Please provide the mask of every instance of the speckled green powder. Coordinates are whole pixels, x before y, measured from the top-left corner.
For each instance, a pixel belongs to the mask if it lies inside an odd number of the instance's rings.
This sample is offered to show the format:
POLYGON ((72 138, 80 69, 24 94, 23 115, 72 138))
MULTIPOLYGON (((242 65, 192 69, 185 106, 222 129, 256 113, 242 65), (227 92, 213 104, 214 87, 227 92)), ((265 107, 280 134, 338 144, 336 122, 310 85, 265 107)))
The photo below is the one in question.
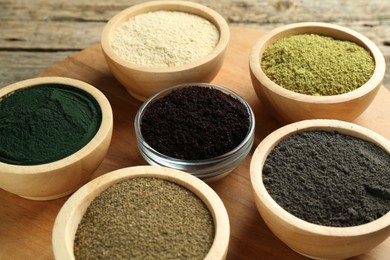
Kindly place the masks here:
POLYGON ((43 84, 18 90, 0 99, 0 161, 10 164, 19 165, 34 165, 52 162, 66 157, 76 152, 87 144, 96 134, 100 126, 102 118, 101 110, 97 101, 88 93, 78 88, 61 84, 43 84))
POLYGON ((261 66, 267 76, 276 83, 285 88, 299 93, 318 96, 325 96, 343 94, 351 91, 361 86, 369 80, 373 73, 375 64, 373 59, 368 51, 362 47, 352 42, 337 40, 330 37, 322 36, 314 34, 301 34, 283 38, 270 45, 265 51, 261 60, 261 66))
POLYGON ((74 251, 76 259, 204 259, 212 244, 214 236, 214 226, 212 217, 207 207, 198 197, 186 188, 168 181, 152 177, 144 178, 139 177, 123 181, 113 185, 100 194, 89 206, 79 225, 74 242, 74 251))

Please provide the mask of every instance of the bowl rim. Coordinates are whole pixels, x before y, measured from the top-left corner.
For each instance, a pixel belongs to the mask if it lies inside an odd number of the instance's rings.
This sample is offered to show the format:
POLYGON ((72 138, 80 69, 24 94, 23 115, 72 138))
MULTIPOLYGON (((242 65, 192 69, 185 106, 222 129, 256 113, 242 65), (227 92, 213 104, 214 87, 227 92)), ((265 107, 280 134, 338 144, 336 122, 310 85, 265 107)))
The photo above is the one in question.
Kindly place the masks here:
POLYGON ((100 127, 93 138, 84 146, 79 150, 68 156, 55 161, 36 165, 17 165, 0 162, 0 167, 3 172, 8 172, 19 175, 28 174, 50 174, 55 170, 67 167, 67 166, 83 159, 96 149, 106 138, 111 133, 113 125, 113 113, 109 101, 102 92, 93 86, 85 82, 79 80, 63 77, 50 76, 48 77, 41 77, 29 79, 17 82, 0 89, 0 102, 2 97, 11 93, 17 90, 47 84, 57 84, 66 85, 83 90, 91 95, 98 103, 100 107, 102 116, 100 127))
POLYGON ((133 167, 122 168, 100 176, 86 184, 73 194, 65 203, 60 210, 55 220, 52 235, 52 241, 53 251, 56 259, 74 259, 73 248, 73 242, 78 225, 85 212, 90 204, 99 194, 110 186, 123 180, 140 177, 153 177, 163 179, 178 184, 192 192, 205 203, 213 217, 215 233, 213 242, 208 253, 204 259, 222 259, 226 256, 229 242, 230 230, 229 216, 222 201, 216 192, 204 182, 197 178, 187 173, 177 170, 169 168, 156 166, 131 166, 133 167))
POLYGON ((278 27, 266 33, 260 37, 251 49, 249 61, 250 69, 254 77, 268 90, 286 98, 308 103, 331 104, 340 103, 360 98, 372 91, 381 85, 385 74, 386 67, 384 57, 379 48, 369 39, 365 36, 349 28, 334 24, 321 22, 299 22, 278 27), (328 36, 338 39, 338 38, 323 32, 333 31, 340 35, 344 35, 354 39, 357 44, 369 51, 375 63, 374 71, 370 79, 363 85, 349 92, 337 95, 323 96, 318 96, 303 94, 289 90, 273 82, 264 72, 261 67, 260 62, 261 55, 268 46, 277 40, 286 36, 311 33, 328 36))
POLYGON ((289 124, 278 129, 267 136, 258 146, 255 150, 250 165, 250 177, 253 195, 261 201, 268 210, 273 212, 284 222, 292 226, 297 230, 301 230, 307 233, 325 236, 344 237, 348 237, 367 234, 375 232, 390 226, 390 211, 381 217, 373 221, 361 225, 344 227, 338 227, 315 224, 304 220, 290 213, 274 201, 264 186, 262 179, 262 170, 265 160, 272 149, 283 139, 302 131, 320 130, 331 131, 337 131, 343 134, 349 135, 372 142, 380 147, 390 153, 390 141, 374 131, 359 125, 353 123, 331 119, 310 119, 289 124))
POLYGON ((104 53, 107 56, 113 61, 118 64, 129 69, 146 72, 155 73, 171 73, 189 70, 197 67, 214 59, 219 55, 224 52, 229 42, 230 36, 230 30, 227 22, 219 13, 208 7, 201 4, 187 1, 160 1, 153 1, 137 4, 125 9, 118 13, 110 19, 103 29, 101 36, 101 46, 104 53), (180 11, 194 14, 206 19, 217 27, 219 34, 219 41, 213 50, 208 54, 192 62, 178 66, 160 68, 156 67, 141 66, 127 61, 115 53, 111 47, 111 37, 114 31, 125 21, 134 16, 145 13, 162 10, 180 11))
POLYGON ((167 161, 171 161, 178 165, 183 165, 200 166, 206 164, 217 163, 222 161, 230 157, 235 154, 239 151, 249 142, 254 139, 255 127, 255 116, 253 111, 251 107, 247 101, 237 93, 230 89, 229 88, 211 83, 193 82, 195 83, 185 83, 176 85, 162 90, 153 95, 144 102, 137 112, 135 118, 134 122, 135 132, 137 139, 137 143, 141 142, 144 147, 148 150, 153 152, 153 154, 162 158, 167 161), (159 152, 152 147, 147 143, 143 137, 141 130, 141 118, 147 107, 166 95, 170 94, 172 91, 193 86, 210 88, 218 90, 236 99, 242 103, 248 111, 249 119, 249 124, 248 131, 246 135, 242 141, 234 148, 230 151, 224 154, 211 158, 207 159, 193 160, 188 160, 180 159, 168 156, 159 152))

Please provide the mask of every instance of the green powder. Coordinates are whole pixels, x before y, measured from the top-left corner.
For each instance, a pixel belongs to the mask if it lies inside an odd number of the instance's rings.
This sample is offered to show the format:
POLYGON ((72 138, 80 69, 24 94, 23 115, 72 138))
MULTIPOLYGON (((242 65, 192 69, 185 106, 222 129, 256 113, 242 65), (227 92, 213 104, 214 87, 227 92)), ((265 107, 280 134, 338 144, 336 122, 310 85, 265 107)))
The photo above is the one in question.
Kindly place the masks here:
POLYGON ((74 243, 74 252, 76 259, 203 259, 207 254, 213 242, 214 234, 214 226, 212 217, 207 207, 197 196, 187 189, 181 186, 165 180, 149 177, 139 177, 116 183, 104 191, 92 201, 82 219, 77 230, 74 243))
POLYGON ((369 80, 373 73, 375 65, 373 59, 367 50, 353 42, 337 40, 329 37, 312 34, 303 34, 301 35, 295 35, 283 38, 275 42, 266 49, 261 60, 261 66, 267 76, 273 81, 279 85, 289 90, 303 94, 322 96, 336 95, 349 92, 361 86, 369 80))
POLYGON ((22 89, 14 92, 4 97, 0 102, 0 161, 5 163, 17 165, 35 165, 52 162, 66 157, 76 152, 84 146, 94 137, 100 126, 102 118, 100 107, 96 100, 88 93, 80 89, 66 85, 56 84, 44 84, 22 89))

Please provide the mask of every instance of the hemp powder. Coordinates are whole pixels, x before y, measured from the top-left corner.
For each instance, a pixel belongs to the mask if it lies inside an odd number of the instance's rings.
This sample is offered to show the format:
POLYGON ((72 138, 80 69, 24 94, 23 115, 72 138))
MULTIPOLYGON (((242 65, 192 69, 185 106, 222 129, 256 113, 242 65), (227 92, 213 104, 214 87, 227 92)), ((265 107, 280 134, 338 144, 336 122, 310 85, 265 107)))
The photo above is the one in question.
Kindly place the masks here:
POLYGON ((265 74, 273 81, 277 84, 287 89, 298 93, 316 96, 326 96, 342 94, 357 89, 368 81, 374 72, 375 64, 371 54, 364 48, 353 42, 338 40, 330 37, 313 34, 302 34, 289 36, 281 39, 268 46, 261 59, 261 66, 265 74))
POLYGON ((161 10, 138 15, 123 23, 113 34, 111 41, 114 52, 119 56, 127 61, 141 66, 161 68, 178 66, 190 63, 199 59, 209 54, 215 47, 219 40, 219 32, 215 25, 210 22, 206 19, 197 15, 178 11, 169 11, 161 10))
POLYGON ((245 138, 248 133, 250 121, 248 111, 243 103, 231 96, 217 89, 207 87, 192 86, 174 90, 165 96, 159 99, 146 108, 141 120, 141 132, 145 141, 153 148, 157 151, 173 158, 189 160, 199 160, 208 159, 222 155, 230 151, 239 145, 245 138))
POLYGON ((0 161, 5 163, 17 165, 35 165, 49 163, 66 157, 76 152, 87 144, 96 134, 101 124, 102 117, 102 113, 99 105, 95 98, 88 93, 81 89, 66 85, 60 84, 43 84, 18 90, 0 99, 0 161))
POLYGON ((291 136, 278 143, 268 155, 263 168, 263 182, 269 194, 278 204, 293 215, 312 223, 329 226, 342 227, 361 225, 377 219, 386 214, 390 211, 390 155, 380 147, 370 142, 336 132, 318 131, 306 131, 291 136))
POLYGON ((203 259, 209 251, 214 239, 214 224, 211 214, 206 206, 194 193, 179 185, 163 179, 148 177, 137 177, 114 184, 97 196, 88 207, 78 227, 74 242, 74 252, 76 259, 203 259))

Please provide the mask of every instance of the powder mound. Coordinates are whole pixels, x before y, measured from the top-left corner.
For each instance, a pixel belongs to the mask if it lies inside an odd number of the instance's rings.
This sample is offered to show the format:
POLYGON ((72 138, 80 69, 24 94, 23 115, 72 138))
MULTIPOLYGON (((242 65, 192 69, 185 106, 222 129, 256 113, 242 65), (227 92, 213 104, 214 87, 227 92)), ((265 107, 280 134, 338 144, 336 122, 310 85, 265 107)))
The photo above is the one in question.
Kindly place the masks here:
POLYGON ((174 158, 190 160, 199 160, 212 158, 227 153, 236 147, 243 141, 249 130, 249 114, 244 104, 232 97, 218 90, 210 88, 193 86, 177 90, 158 100, 147 108, 141 120, 141 132, 146 142, 153 148, 161 153, 174 158))
POLYGON ((279 205, 292 214, 309 222, 322 225, 342 227, 347 226, 354 226, 367 223, 387 214, 390 210, 390 156, 386 151, 372 143, 336 132, 314 131, 307 131, 288 137, 275 146, 267 158, 263 171, 263 182, 270 195, 279 205))
POLYGON ((200 259, 204 259, 213 243, 215 226, 210 212, 205 204, 191 191, 177 184, 157 178, 144 178, 140 177, 126 180, 115 184, 104 191, 91 202, 79 225, 75 236, 74 247, 75 259, 81 259, 200 259))
POLYGON ((374 60, 367 50, 353 42, 337 40, 329 37, 313 34, 301 34, 283 38, 270 45, 265 51, 261 60, 261 66, 267 76, 273 81, 279 85, 289 90, 303 94, 318 96, 325 96, 336 95, 346 93, 358 88, 367 82, 373 74, 375 66, 374 60))
POLYGON ((94 137, 100 126, 102 118, 100 107, 96 100, 86 92, 80 89, 66 85, 56 84, 44 84, 19 90, 7 96, 0 101, 0 161, 11 164, 20 165, 37 165, 52 162, 66 157, 76 152, 83 147, 94 137))
POLYGON ((215 47, 219 40, 219 32, 215 25, 203 18, 199 16, 184 12, 161 10, 138 15, 126 22, 115 31, 112 38, 112 46, 114 51, 117 55, 130 62, 138 65, 158 68, 179 66, 193 62, 209 54, 215 47))

